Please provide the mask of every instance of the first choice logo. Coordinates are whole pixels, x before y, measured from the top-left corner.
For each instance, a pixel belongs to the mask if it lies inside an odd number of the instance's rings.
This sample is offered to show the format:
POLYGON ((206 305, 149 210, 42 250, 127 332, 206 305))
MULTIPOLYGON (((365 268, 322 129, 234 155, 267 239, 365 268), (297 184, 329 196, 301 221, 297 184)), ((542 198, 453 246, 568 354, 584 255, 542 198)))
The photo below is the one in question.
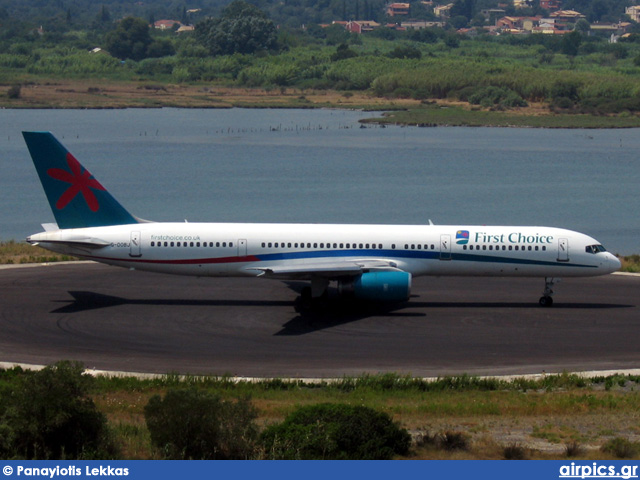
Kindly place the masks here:
POLYGON ((547 245, 552 243, 554 237, 550 235, 541 235, 537 234, 529 235, 522 234, 521 232, 513 232, 508 234, 490 234, 483 232, 476 232, 474 236, 474 241, 478 243, 505 244, 505 243, 516 244, 528 244, 547 245))

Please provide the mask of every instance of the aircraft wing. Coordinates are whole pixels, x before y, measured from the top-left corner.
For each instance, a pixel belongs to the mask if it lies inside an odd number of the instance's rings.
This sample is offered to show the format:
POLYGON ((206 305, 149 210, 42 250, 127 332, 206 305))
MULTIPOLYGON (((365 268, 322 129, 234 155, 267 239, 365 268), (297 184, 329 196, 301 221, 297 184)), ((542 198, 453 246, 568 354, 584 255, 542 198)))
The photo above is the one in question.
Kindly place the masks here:
POLYGON ((309 279, 312 277, 323 277, 329 279, 334 279, 342 277, 354 277, 366 272, 377 271, 401 271, 394 262, 388 260, 384 260, 362 259, 364 260, 353 260, 338 262, 325 262, 309 263, 289 265, 277 265, 266 267, 250 267, 246 270, 257 270, 261 272, 258 276, 263 276, 268 278, 287 279, 309 279))

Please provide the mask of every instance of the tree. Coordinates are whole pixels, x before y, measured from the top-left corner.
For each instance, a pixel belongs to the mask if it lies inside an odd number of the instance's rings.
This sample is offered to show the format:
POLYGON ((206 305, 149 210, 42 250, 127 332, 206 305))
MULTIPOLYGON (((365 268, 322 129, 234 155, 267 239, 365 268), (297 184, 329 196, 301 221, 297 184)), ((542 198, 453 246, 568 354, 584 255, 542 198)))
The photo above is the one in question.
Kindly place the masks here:
POLYGON ((578 31, 573 31, 569 33, 564 35, 563 35, 561 43, 561 52, 566 55, 571 56, 577 56, 579 48, 582 42, 582 36, 578 31))
POLYGON ((390 58, 411 59, 421 59, 422 55, 419 49, 411 45, 406 44, 402 44, 395 47, 388 55, 390 58))
POLYGON ((241 0, 235 0, 224 9, 220 18, 209 18, 198 23, 195 28, 195 37, 202 44, 207 47, 212 55, 228 55, 236 53, 250 54, 256 51, 274 49, 277 45, 277 34, 275 26, 272 21, 267 18, 266 14, 256 7, 241 0))
POLYGON ((331 55, 331 61, 337 61, 346 59, 358 56, 356 52, 350 49, 347 44, 341 43, 337 48, 335 53, 331 55))
POLYGON ((105 39, 105 45, 110 54, 121 59, 127 59, 140 60, 146 57, 148 47, 152 42, 148 25, 143 19, 132 17, 127 17, 121 21, 115 31, 108 33, 105 39))
MULTIPOLYGON (((4 414, 5 420, 4 425, 0 425, 0 430, 11 439, 10 446, 11 456, 29 459, 50 459, 113 458, 117 453, 108 433, 106 417, 98 411, 93 401, 88 394, 94 378, 84 373, 84 367, 78 362, 63 361, 47 367, 38 372, 24 376, 19 386, 13 394, 4 414)), ((2 450, 8 447, 0 445, 0 455, 2 450)))

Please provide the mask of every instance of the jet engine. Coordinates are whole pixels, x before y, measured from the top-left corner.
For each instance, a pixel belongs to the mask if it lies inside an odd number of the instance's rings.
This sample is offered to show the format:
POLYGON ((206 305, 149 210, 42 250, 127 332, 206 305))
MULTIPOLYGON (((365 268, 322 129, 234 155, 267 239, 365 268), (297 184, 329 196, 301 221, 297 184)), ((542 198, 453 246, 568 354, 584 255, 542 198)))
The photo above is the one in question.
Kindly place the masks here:
POLYGON ((355 278, 338 282, 338 290, 341 295, 352 296, 358 299, 374 301, 398 302, 405 301, 409 298, 411 287, 411 274, 407 272, 371 272, 363 274, 355 278))

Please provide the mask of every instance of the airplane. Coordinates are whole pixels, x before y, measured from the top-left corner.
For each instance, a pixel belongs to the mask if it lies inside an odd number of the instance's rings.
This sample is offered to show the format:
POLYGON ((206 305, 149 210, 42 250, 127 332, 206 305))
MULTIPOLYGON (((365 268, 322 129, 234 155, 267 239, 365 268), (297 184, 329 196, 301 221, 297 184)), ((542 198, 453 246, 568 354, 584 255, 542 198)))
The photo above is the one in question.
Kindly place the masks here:
POLYGON ((618 270, 622 263, 596 240, 585 234, 561 228, 533 226, 465 226, 427 225, 397 225, 149 222, 132 216, 76 159, 50 132, 22 132, 57 223, 43 225, 45 231, 27 237, 27 242, 56 252, 111 265, 154 272, 205 277, 257 277, 270 279, 311 281, 303 290, 301 298, 312 302, 326 297, 331 282, 336 282, 339 295, 369 301, 403 302, 409 300, 413 278, 421 276, 544 277, 545 287, 538 304, 545 306, 553 305, 553 287, 559 277, 581 277, 605 275, 618 270))

